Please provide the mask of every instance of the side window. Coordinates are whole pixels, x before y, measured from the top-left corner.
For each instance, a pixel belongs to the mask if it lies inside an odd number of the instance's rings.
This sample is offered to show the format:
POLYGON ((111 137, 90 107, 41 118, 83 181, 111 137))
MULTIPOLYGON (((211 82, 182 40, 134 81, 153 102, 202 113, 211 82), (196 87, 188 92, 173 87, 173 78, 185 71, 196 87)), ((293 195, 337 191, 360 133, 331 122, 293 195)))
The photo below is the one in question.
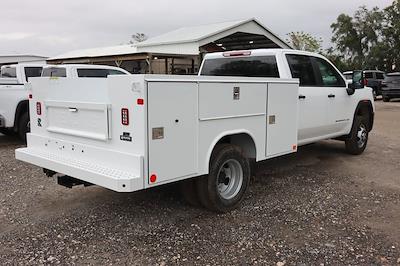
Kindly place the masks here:
POLYGON ((364 75, 366 79, 373 79, 373 73, 371 72, 365 72, 364 75))
POLYGON ((16 78, 16 68, 14 67, 5 67, 1 69, 1 77, 8 78, 16 78))
POLYGON ((78 77, 83 78, 106 78, 108 74, 108 70, 106 69, 97 69, 83 68, 81 69, 77 69, 78 77))
POLYGON ((319 72, 319 76, 321 84, 324 87, 346 87, 346 86, 345 82, 341 76, 331 64, 327 61, 323 59, 319 58, 315 58, 315 61, 317 65, 319 72))
POLYGON ((382 73, 376 73, 376 78, 382 80, 384 79, 384 74, 382 73))
POLYGON ((26 80, 28 83, 28 79, 32 77, 40 77, 42 72, 42 67, 25 67, 25 72, 26 80))
POLYGON ((298 78, 300 81, 300 86, 306 87, 307 86, 318 86, 312 62, 311 57, 303 55, 292 55, 288 54, 290 55, 286 55, 289 65, 292 76, 292 78, 298 78))
POLYGON ((123 72, 118 70, 111 69, 108 71, 108 75, 125 75, 127 74, 123 72))

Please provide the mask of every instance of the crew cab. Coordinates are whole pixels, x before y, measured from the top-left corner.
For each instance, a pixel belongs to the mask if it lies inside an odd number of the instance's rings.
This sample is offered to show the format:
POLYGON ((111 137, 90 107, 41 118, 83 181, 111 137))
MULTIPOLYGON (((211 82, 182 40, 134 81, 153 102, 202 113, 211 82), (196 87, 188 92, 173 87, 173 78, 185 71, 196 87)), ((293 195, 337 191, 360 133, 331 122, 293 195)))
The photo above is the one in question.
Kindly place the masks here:
POLYGON ((25 140, 26 134, 30 129, 30 122, 28 110, 28 98, 29 94, 25 88, 28 78, 35 77, 50 77, 55 78, 59 77, 78 78, 105 78, 110 75, 126 75, 130 73, 118 67, 98 65, 88 65, 73 64, 69 65, 19 65, 3 66, 1 70, 0 87, 0 132, 4 134, 17 133, 22 140, 25 140))
POLYGON ((17 132, 21 138, 25 139, 25 135, 29 129, 28 94, 24 86, 31 77, 40 77, 43 65, 25 64, 16 64, 14 65, 6 65, 1 67, 0 78, 0 133, 8 134, 17 132))
POLYGON ((236 207, 244 197, 250 181, 252 163, 296 152, 299 146, 318 141, 332 138, 344 141, 347 152, 357 155, 365 150, 373 124, 374 110, 372 89, 363 87, 362 73, 354 72, 352 85, 348 87, 343 76, 327 59, 320 55, 301 51, 277 49, 260 49, 209 54, 205 57, 198 76, 133 75, 125 76, 111 76, 106 79, 36 78, 32 80, 31 88, 30 113, 33 120, 32 132, 28 134, 27 147, 16 150, 16 158, 42 167, 48 176, 56 176, 59 184, 69 187, 94 184, 119 192, 131 192, 179 181, 185 198, 192 204, 198 204, 218 212, 226 212, 236 207))

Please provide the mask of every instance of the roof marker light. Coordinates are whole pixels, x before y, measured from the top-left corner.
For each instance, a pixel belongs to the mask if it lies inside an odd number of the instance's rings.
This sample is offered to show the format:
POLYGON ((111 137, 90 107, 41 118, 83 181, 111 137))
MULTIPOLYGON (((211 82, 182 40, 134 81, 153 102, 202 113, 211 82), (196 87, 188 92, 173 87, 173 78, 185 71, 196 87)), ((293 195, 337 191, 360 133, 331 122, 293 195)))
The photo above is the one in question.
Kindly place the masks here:
POLYGON ((223 53, 223 56, 226 57, 241 56, 249 56, 251 55, 251 51, 234 51, 232 52, 227 52, 223 53))

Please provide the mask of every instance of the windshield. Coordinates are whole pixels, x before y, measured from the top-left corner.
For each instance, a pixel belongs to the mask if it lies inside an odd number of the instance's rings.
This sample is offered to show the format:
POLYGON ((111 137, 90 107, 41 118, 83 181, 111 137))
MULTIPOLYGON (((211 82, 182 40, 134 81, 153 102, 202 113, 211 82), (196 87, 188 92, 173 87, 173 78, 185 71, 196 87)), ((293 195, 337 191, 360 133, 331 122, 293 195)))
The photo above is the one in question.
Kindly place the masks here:
POLYGON ((42 77, 66 77, 66 69, 64 68, 56 67, 53 67, 49 68, 44 68, 42 72, 42 77))
POLYGON ((4 78, 16 78, 16 68, 14 67, 5 67, 1 68, 1 74, 0 76, 4 78))
POLYGON ((205 76, 232 76, 255 77, 275 77, 279 78, 279 73, 277 64, 275 56, 256 56, 252 57, 233 57, 227 58, 205 59, 200 75, 205 76))

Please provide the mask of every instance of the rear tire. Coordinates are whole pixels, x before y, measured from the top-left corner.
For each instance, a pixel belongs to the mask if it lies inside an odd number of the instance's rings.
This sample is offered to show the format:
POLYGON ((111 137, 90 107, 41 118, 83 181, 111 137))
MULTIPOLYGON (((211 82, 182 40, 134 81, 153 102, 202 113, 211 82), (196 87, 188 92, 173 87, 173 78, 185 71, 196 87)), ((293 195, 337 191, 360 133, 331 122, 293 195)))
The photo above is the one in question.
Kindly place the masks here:
POLYGON ((209 171, 209 175, 204 177, 198 178, 196 185, 199 198, 203 206, 211 210, 222 213, 228 212, 236 208, 243 198, 250 182, 251 171, 249 161, 239 147, 227 144, 221 144, 216 147, 211 157, 209 171))
POLYGON ((26 134, 30 132, 30 120, 29 115, 28 113, 24 113, 20 118, 18 124, 18 134, 21 140, 23 140, 25 143, 26 141, 26 134))
POLYGON ((346 151, 350 154, 355 155, 359 155, 363 153, 366 148, 368 141, 368 135, 369 133, 367 124, 366 119, 362 116, 356 116, 355 120, 354 121, 352 130, 349 137, 345 141, 346 151))

